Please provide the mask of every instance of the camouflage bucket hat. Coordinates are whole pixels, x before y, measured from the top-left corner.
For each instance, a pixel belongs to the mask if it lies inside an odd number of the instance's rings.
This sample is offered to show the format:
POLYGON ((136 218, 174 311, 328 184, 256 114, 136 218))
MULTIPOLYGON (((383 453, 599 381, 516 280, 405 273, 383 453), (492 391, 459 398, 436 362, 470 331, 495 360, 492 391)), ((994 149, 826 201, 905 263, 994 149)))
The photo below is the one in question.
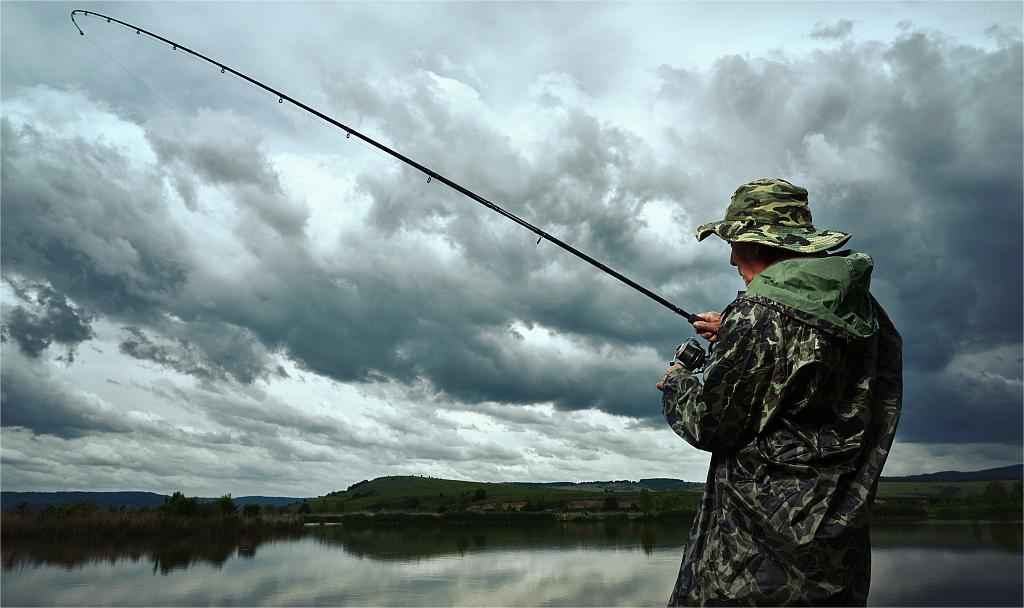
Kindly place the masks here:
POLYGON ((700 242, 713 233, 728 242, 745 242, 756 243, 803 253, 813 253, 836 248, 846 243, 852 236, 843 232, 815 229, 809 207, 807 190, 782 179, 761 178, 740 186, 734 193, 723 221, 708 223, 697 228, 696 237, 700 242))

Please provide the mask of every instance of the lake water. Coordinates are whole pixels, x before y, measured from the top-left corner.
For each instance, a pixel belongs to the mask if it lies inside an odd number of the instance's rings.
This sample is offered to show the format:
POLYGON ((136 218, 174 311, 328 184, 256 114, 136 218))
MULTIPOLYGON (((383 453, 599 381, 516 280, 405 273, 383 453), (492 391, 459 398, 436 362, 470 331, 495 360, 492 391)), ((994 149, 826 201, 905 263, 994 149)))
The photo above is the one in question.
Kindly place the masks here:
MULTIPOLYGON (((125 543, 53 544, 5 542, 2 547, 3 566, 0 597, 4 605, 315 605, 664 606, 676 576, 686 532, 679 525, 602 522, 521 528, 461 527, 350 530, 344 527, 311 527, 304 532, 269 538, 243 538, 229 542, 161 541, 125 543)), ((870 605, 1023 605, 1024 589, 1021 524, 960 523, 874 527, 870 605)))

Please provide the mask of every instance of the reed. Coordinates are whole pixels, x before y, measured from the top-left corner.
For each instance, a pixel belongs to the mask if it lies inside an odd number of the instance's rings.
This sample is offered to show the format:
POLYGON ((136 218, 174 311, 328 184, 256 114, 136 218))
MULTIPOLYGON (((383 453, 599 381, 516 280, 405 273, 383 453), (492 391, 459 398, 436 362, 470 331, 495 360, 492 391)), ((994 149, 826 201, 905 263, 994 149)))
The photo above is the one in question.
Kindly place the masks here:
POLYGON ((215 538, 252 532, 295 529, 301 529, 303 524, 300 515, 264 515, 253 517, 243 517, 236 515, 203 515, 187 517, 154 511, 134 511, 114 512, 95 510, 52 510, 35 513, 4 513, 0 519, 0 536, 5 539, 28 538, 43 540, 59 540, 67 538, 106 538, 171 537, 194 537, 215 538))

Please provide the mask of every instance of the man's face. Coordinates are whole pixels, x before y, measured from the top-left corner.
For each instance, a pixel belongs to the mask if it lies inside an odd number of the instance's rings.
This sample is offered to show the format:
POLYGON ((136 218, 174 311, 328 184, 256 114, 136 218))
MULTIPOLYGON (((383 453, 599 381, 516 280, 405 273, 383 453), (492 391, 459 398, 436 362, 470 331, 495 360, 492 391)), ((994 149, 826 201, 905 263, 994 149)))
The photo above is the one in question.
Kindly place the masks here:
POLYGON ((751 259, 752 248, 743 244, 730 243, 731 247, 730 265, 737 267, 738 273, 747 286, 753 279, 764 267, 759 260, 751 259))

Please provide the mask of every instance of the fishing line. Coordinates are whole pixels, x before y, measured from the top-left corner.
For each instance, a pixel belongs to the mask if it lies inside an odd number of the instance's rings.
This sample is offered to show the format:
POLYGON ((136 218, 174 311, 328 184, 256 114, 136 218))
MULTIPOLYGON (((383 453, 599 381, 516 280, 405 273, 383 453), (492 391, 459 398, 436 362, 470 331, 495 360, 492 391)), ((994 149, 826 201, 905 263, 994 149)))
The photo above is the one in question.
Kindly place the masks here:
POLYGON ((99 42, 87 37, 87 39, 97 53, 103 56, 141 86, 158 104, 162 104, 169 108, 174 106, 168 98, 149 85, 145 80, 136 73, 127 67, 124 63, 117 59, 116 55, 108 50, 99 42))
POLYGON ((282 92, 224 64, 176 42, 132 24, 92 11, 75 9, 70 12, 71 21, 81 36, 86 36, 76 20, 76 15, 89 16, 133 30, 137 36, 144 36, 157 40, 166 45, 173 51, 181 51, 218 68, 221 74, 229 73, 274 95, 279 104, 289 103, 312 114, 344 131, 348 140, 354 136, 420 171, 426 178, 427 183, 436 180, 538 235, 538 242, 546 240, 617 279, 623 283, 685 318, 692 323, 699 318, 666 299, 585 253, 553 236, 485 198, 381 143, 282 92))

